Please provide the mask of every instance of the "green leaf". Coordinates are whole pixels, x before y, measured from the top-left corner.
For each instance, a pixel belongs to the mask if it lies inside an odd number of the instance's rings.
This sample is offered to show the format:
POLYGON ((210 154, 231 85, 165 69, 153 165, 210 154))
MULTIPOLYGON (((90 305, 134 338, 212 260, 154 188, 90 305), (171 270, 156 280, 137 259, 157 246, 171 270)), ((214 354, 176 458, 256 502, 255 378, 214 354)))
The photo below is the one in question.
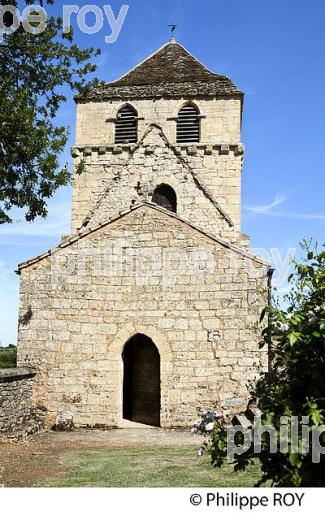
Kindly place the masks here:
POLYGON ((58 188, 67 184, 71 179, 66 167, 60 168, 59 159, 66 146, 68 135, 68 129, 57 125, 56 118, 58 111, 66 99, 62 92, 63 87, 76 92, 80 89, 91 88, 93 83, 89 81, 89 74, 94 71, 93 57, 97 55, 97 51, 91 48, 81 50, 73 41, 73 36, 62 36, 62 18, 48 18, 46 30, 38 35, 30 34, 22 29, 4 37, 4 42, 0 46, 0 223, 10 222, 10 210, 14 207, 25 208, 25 220, 32 221, 38 216, 47 216, 46 203, 58 188))
POLYGON ((288 334, 287 338, 291 347, 295 345, 297 343, 299 336, 299 334, 294 332, 290 332, 292 333, 288 334))

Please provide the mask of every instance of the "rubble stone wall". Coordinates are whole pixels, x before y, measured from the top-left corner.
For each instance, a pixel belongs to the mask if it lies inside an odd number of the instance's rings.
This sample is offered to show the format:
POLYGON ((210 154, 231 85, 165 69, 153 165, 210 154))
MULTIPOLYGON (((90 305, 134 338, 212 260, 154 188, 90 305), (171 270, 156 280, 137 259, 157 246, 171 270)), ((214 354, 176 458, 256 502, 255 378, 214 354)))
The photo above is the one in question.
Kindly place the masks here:
POLYGON ((39 429, 44 421, 45 409, 37 409, 32 406, 32 394, 34 379, 37 372, 31 368, 19 367, 21 368, 6 369, 0 370, 0 434, 9 434, 13 432, 21 432, 32 433, 39 429))

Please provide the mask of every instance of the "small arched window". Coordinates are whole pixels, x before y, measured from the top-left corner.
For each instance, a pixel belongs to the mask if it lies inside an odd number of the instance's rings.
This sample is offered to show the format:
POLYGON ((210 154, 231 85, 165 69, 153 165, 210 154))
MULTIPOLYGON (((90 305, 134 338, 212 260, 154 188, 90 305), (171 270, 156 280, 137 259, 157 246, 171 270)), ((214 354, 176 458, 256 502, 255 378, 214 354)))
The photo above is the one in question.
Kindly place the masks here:
POLYGON ((179 110, 177 121, 177 143, 196 143, 200 141, 200 115, 199 111, 195 106, 191 104, 187 104, 179 110))
POLYGON ((138 138, 137 133, 137 111, 130 105, 126 105, 120 109, 117 115, 115 131, 115 144, 120 144, 137 143, 138 138))
POLYGON ((175 191, 169 185, 163 184, 155 189, 152 199, 152 202, 164 208, 169 211, 176 213, 177 211, 177 197, 175 191))

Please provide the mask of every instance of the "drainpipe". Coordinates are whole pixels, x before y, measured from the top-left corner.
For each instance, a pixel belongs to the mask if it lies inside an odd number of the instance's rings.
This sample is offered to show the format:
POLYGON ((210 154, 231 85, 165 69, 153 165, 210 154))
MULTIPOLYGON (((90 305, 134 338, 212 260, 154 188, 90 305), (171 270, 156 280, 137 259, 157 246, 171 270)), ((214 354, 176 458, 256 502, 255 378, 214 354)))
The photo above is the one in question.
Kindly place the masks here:
MULTIPOLYGON (((272 340, 270 327, 271 325, 271 319, 269 315, 268 318, 268 336, 267 340, 268 344, 268 372, 271 373, 272 371, 271 348, 272 342, 272 340)), ((272 302, 272 280, 275 269, 270 267, 267 274, 268 278, 268 306, 271 306, 272 302)))

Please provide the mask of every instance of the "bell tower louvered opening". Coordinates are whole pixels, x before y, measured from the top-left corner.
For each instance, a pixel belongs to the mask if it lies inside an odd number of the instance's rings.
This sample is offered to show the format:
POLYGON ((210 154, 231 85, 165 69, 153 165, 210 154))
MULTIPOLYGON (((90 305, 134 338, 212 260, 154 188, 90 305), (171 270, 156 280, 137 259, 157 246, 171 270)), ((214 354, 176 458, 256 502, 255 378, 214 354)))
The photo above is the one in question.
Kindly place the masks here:
POLYGON ((200 140, 200 121, 199 112, 197 108, 193 105, 189 105, 191 104, 185 106, 179 111, 177 121, 177 143, 198 143, 200 140))
POLYGON ((115 131, 115 144, 120 144, 137 143, 138 138, 137 123, 137 113, 135 109, 130 105, 126 105, 120 109, 117 115, 115 131))

